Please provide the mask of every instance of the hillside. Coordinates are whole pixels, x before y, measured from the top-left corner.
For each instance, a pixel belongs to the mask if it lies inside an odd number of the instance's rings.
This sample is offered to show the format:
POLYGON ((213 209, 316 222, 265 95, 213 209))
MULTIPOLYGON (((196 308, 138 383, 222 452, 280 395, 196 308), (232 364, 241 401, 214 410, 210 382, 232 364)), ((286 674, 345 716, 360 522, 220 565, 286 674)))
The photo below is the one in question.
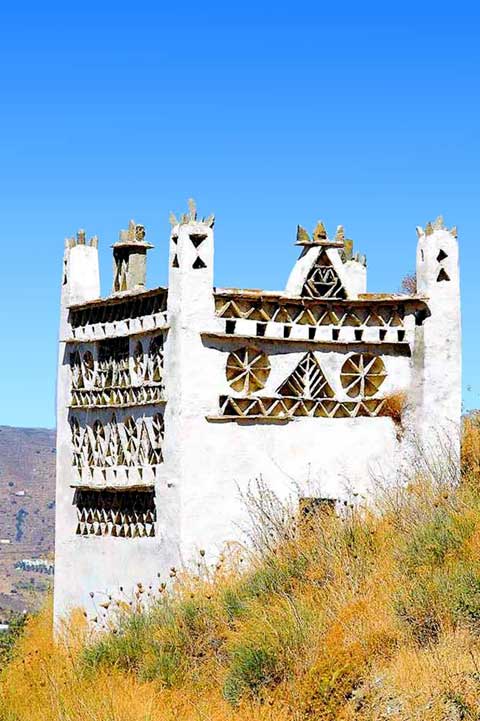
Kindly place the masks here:
POLYGON ((55 447, 55 431, 47 429, 35 429, 0 426, 0 542, 0 610, 0 617, 8 615, 8 611, 35 607, 51 583, 51 578, 41 573, 15 569, 15 562, 25 558, 52 558, 54 545, 55 447))
POLYGON ((421 721, 479 721, 480 711, 480 419, 478 415, 465 419, 460 485, 445 450, 428 459, 408 482, 386 489, 379 484, 375 502, 345 506, 341 509, 299 514, 297 502, 285 507, 260 481, 245 500, 250 511, 252 548, 227 549, 214 568, 208 566, 201 551, 194 573, 174 569, 154 587, 138 586, 131 599, 120 590, 111 599, 100 593, 95 599, 97 612, 88 625, 83 613, 75 613, 66 632, 67 644, 53 644, 50 606, 30 621, 13 654, 9 648, 4 654, 6 669, 0 677, 0 721, 159 721, 421 721))

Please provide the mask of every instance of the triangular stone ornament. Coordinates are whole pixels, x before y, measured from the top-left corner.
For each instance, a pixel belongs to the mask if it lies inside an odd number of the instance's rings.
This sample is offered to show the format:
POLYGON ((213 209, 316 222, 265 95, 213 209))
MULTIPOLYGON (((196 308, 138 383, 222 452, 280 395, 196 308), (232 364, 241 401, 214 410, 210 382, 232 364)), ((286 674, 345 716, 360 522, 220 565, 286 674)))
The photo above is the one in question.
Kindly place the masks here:
POLYGON ((325 377, 323 372, 313 352, 308 352, 302 359, 293 371, 278 389, 278 393, 283 396, 300 398, 317 399, 333 398, 334 393, 325 377))
POLYGON ((331 298, 346 299, 346 293, 342 284, 326 253, 321 252, 308 274, 302 290, 302 296, 314 298, 331 298))
POLYGON ((193 269, 202 269, 207 267, 203 260, 199 257, 198 255, 192 266, 193 269))

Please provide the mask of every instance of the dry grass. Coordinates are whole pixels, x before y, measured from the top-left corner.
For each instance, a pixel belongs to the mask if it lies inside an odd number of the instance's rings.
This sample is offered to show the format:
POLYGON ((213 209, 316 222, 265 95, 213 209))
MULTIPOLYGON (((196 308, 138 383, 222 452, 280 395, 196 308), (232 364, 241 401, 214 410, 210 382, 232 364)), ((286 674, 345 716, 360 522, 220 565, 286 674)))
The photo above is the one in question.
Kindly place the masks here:
POLYGON ((480 475, 480 411, 473 411, 464 418, 463 424, 462 445, 462 469, 465 475, 472 475, 476 476, 480 475))
POLYGON ((398 428, 402 428, 402 422, 406 399, 406 394, 402 392, 398 392, 385 397, 385 401, 381 411, 381 415, 392 418, 398 428))
POLYGON ((375 508, 346 508, 341 515, 322 513, 308 519, 308 529, 263 486, 247 495, 252 524, 252 557, 225 556, 214 570, 204 566, 200 576, 179 574, 171 594, 161 592, 150 611, 142 607, 141 593, 134 612, 114 603, 102 612, 107 619, 116 607, 116 629, 99 637, 88 631, 82 613, 72 617, 62 644, 52 644, 49 607, 30 621, 0 679, 0 721, 270 721, 421 721, 451 721, 480 718, 480 427, 474 416, 465 422, 462 457, 463 479, 459 488, 445 480, 444 474, 397 488, 380 497, 375 508))

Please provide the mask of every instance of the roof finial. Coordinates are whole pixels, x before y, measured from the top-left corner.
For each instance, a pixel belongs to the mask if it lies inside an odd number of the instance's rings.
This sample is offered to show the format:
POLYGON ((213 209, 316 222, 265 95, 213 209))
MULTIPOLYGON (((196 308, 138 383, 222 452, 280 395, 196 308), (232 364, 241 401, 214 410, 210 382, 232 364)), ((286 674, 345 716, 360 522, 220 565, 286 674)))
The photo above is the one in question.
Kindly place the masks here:
POLYGON ((193 222, 197 220, 197 211, 195 199, 191 198, 188 201, 189 214, 189 218, 190 222, 193 222))
POLYGON ((135 226, 136 228, 135 222, 132 218, 129 222, 128 227, 127 236, 129 241, 131 242, 136 240, 135 233, 135 226))
POLYGON ((297 243, 311 242, 310 237, 306 229, 301 226, 302 225, 297 225, 297 229, 296 240, 297 243))
POLYGON ((318 221, 316 226, 313 232, 313 242, 325 240, 327 239, 327 233, 323 222, 322 221, 318 221))
POLYGON ((184 213, 180 215, 179 220, 173 212, 170 212, 169 219, 171 226, 194 223, 201 223, 206 225, 211 228, 213 228, 215 221, 215 216, 212 214, 205 218, 199 219, 195 200, 191 197, 188 201, 188 213, 184 213))
POLYGON ((334 240, 339 241, 345 241, 345 234, 343 225, 339 225, 338 224, 334 240))

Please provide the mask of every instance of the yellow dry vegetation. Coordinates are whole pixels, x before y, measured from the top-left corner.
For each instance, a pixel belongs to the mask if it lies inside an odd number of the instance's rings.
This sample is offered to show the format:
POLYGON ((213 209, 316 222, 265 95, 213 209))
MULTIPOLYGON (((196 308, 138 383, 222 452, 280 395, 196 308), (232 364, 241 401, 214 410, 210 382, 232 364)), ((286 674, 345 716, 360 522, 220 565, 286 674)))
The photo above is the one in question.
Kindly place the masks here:
POLYGON ((480 719, 480 426, 477 415, 465 419, 460 483, 436 464, 427 464, 415 482, 384 490, 380 488, 374 501, 343 506, 335 513, 321 508, 299 515, 280 503, 260 484, 254 501, 251 496, 252 549, 230 548, 212 570, 201 556, 196 572, 178 572, 171 590, 139 587, 131 603, 113 598, 99 608, 93 631, 81 611, 72 615, 59 643, 53 643, 50 606, 29 621, 0 677, 0 721, 383 721, 448 721, 480 719))

